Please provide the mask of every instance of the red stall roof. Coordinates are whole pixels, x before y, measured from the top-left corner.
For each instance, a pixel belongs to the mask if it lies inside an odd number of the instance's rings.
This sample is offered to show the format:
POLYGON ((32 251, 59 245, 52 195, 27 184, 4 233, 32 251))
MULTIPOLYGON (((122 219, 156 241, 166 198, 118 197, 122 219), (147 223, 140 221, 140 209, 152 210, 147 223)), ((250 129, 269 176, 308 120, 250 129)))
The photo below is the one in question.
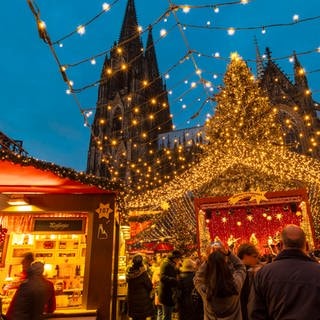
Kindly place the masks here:
POLYGON ((85 193, 91 194, 104 193, 112 193, 116 191, 105 190, 93 185, 88 185, 78 181, 67 178, 61 177, 54 173, 48 170, 43 170, 30 165, 22 165, 5 160, 0 161, 0 193, 7 192, 18 193, 20 192, 25 193, 27 192, 34 193, 38 192, 43 193, 67 193, 71 194, 78 193, 82 194, 85 193))

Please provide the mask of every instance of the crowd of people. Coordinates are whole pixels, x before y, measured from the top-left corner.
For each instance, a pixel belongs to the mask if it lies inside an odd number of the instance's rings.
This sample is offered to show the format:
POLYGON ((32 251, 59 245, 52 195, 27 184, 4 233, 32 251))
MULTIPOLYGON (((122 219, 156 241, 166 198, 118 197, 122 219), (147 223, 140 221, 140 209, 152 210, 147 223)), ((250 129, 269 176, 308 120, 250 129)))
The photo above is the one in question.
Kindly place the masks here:
POLYGON ((320 319, 320 265, 318 260, 307 251, 306 235, 300 227, 295 225, 288 225, 281 231, 280 249, 277 255, 267 259, 261 259, 258 248, 252 243, 242 243, 236 249, 215 240, 209 247, 206 255, 201 260, 193 256, 183 256, 180 251, 174 250, 165 257, 151 264, 143 255, 138 254, 133 257, 131 266, 128 270, 127 278, 128 286, 128 316, 135 320, 170 320, 174 319, 185 320, 277 320, 291 319, 295 320, 320 319))
MULTIPOLYGON (((259 251, 253 243, 243 243, 237 248, 216 240, 211 243, 205 255, 201 259, 196 256, 186 256, 176 249, 166 256, 151 262, 144 256, 140 254, 133 256, 131 264, 127 271, 126 279, 128 284, 127 297, 127 314, 133 320, 174 320, 286 320, 320 320, 320 267, 319 260, 307 250, 306 236, 302 228, 296 225, 287 225, 281 232, 279 253, 270 259, 260 259, 259 251)), ((13 320, 40 320, 43 314, 55 312, 56 306, 54 284, 44 277, 44 263, 34 260, 33 253, 26 253, 22 260, 22 272, 16 286, 16 291, 4 319, 13 320)))

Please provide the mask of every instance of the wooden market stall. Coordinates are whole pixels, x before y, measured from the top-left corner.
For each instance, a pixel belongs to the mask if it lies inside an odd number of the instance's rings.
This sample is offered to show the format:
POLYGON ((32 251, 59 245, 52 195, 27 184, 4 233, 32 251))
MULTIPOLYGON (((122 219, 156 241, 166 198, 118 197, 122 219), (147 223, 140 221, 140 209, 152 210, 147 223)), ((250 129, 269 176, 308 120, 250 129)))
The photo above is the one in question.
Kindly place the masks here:
POLYGON ((0 278, 1 294, 4 312, 8 305, 14 290, 10 289, 10 285, 20 271, 22 254, 29 251, 33 252, 36 259, 44 262, 46 276, 55 284, 57 303, 57 309, 55 313, 47 318, 63 319, 72 317, 78 319, 115 319, 116 307, 116 301, 112 298, 117 296, 118 240, 119 226, 116 208, 116 192, 100 188, 92 184, 82 183, 83 173, 73 173, 74 178, 66 178, 65 169, 57 166, 54 173, 45 166, 35 166, 28 163, 19 163, 4 159, 0 163, 0 278))
POLYGON ((304 230, 307 236, 308 245, 310 250, 314 249, 315 245, 315 235, 308 197, 307 193, 305 189, 292 190, 275 192, 263 192, 259 190, 255 191, 239 193, 231 196, 196 198, 195 203, 198 225, 198 234, 199 254, 203 254, 208 244, 216 239, 220 240, 224 243, 235 247, 244 242, 250 242, 255 244, 262 254, 277 254, 278 246, 280 239, 280 233, 284 226, 288 224, 293 224, 300 225, 304 230))

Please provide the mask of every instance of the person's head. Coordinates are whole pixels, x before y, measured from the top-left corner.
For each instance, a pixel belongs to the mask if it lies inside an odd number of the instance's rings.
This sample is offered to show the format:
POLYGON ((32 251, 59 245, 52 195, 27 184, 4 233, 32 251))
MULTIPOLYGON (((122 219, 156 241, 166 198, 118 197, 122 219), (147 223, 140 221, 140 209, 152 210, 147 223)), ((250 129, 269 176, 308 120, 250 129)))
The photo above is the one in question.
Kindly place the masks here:
POLYGON ((23 256, 21 261, 22 269, 23 271, 27 271, 31 265, 31 264, 34 260, 34 256, 32 252, 26 252, 23 256))
POLYGON ((258 250, 253 244, 249 243, 244 243, 239 246, 237 256, 238 254, 238 256, 246 266, 254 266, 258 263, 259 259, 259 254, 258 250))
POLYGON ((173 250, 168 256, 168 258, 174 262, 174 263, 178 265, 181 262, 182 258, 182 253, 178 250, 173 250))
POLYGON ((138 269, 143 266, 143 256, 141 254, 137 254, 133 256, 132 262, 132 266, 134 269, 138 269))
POLYGON ((305 251, 306 249, 306 236, 303 230, 299 226, 292 224, 288 224, 290 225, 285 226, 281 233, 281 240, 283 248, 284 249, 299 249, 305 251))
POLYGON ((44 270, 44 264, 42 262, 38 261, 34 261, 30 266, 28 270, 29 274, 33 276, 41 276, 43 274, 44 270))
POLYGON ((238 293, 237 292, 234 282, 232 273, 228 265, 227 261, 228 257, 224 253, 222 250, 216 250, 208 256, 207 265, 205 273, 205 279, 208 286, 208 292, 207 299, 210 300, 214 296, 221 297, 219 298, 227 297, 238 293))

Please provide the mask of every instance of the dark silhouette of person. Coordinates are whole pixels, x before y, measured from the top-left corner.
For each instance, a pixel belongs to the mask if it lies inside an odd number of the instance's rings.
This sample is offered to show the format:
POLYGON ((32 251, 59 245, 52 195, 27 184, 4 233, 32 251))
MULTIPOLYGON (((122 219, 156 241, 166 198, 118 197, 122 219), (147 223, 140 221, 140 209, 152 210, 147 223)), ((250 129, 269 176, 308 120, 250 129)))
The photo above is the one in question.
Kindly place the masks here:
POLYGON ((6 317, 9 320, 41 320, 44 312, 52 312, 55 310, 56 306, 53 284, 48 280, 43 278, 44 264, 37 261, 32 263, 30 267, 27 270, 27 278, 21 283, 12 299, 6 317))
POLYGON ((254 320, 260 320, 271 319, 275 320, 290 319, 300 320, 311 319, 315 320, 320 318, 319 307, 320 309, 320 264, 308 255, 306 249, 306 236, 303 230, 297 225, 290 224, 285 227, 281 234, 281 242, 282 250, 271 263, 265 265, 257 272, 254 278, 254 296, 252 309, 249 312, 249 319, 254 320))

